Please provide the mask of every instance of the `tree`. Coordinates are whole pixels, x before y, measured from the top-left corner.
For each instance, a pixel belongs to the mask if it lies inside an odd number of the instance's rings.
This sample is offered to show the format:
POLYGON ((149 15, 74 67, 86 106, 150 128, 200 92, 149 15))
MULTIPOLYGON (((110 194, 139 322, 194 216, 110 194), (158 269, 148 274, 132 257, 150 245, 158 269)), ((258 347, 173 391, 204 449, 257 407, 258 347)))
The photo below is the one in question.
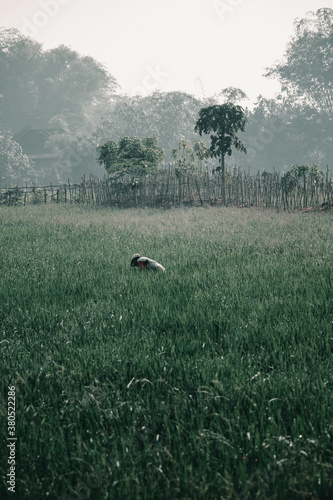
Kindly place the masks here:
MULTIPOLYGON (((44 149, 33 153, 38 155, 45 154, 51 155, 56 159, 54 172, 47 182, 67 179, 74 174, 78 177, 93 170, 102 170, 95 161, 95 148, 97 144, 92 136, 103 115, 109 108, 118 86, 116 81, 102 64, 90 57, 84 56, 63 45, 47 51, 43 50, 42 45, 14 29, 0 29, 0 64, 1 96, 0 100, 1 128, 12 132, 15 140, 19 143, 23 136, 24 131, 33 128, 47 131, 48 140, 44 149)), ((41 170, 41 162, 36 162, 35 171, 39 170, 37 182, 44 182, 45 169, 41 170)), ((30 154, 25 149, 22 141, 23 153, 30 154)))
POLYGON ((195 154, 198 160, 198 170, 202 172, 202 162, 204 161, 206 165, 206 169, 207 168, 207 164, 212 155, 210 150, 202 140, 199 139, 195 141, 193 148, 195 154))
POLYGON ((164 157, 164 152, 162 148, 158 147, 156 138, 149 138, 139 139, 135 137, 125 137, 119 141, 119 145, 114 141, 109 141, 103 145, 96 148, 98 162, 105 167, 106 171, 110 174, 124 175, 127 174, 134 176, 149 173, 156 171, 158 164, 164 157))
POLYGON ((38 81, 40 78, 40 73, 42 57, 42 48, 41 44, 23 35, 17 29, 7 29, 3 27, 0 30, 0 62, 1 90, 2 98, 0 103, 1 119, 3 129, 7 130, 11 130, 15 133, 29 125, 36 125, 32 119, 38 112, 38 81))
POLYGON ((141 138, 146 137, 156 137, 160 146, 163 148, 166 154, 166 161, 170 161, 171 157, 170 153, 172 149, 182 138, 188 140, 192 143, 196 138, 194 128, 199 110, 203 105, 203 103, 189 94, 181 92, 156 92, 152 94, 144 97, 133 97, 123 96, 114 101, 111 111, 104 117, 97 132, 99 139, 99 143, 106 141, 108 137, 113 137, 117 142, 124 136, 141 138))
POLYGON ((324 177, 323 173, 318 166, 312 164, 308 165, 304 165, 296 164, 282 177, 282 181, 285 189, 288 193, 294 192, 299 185, 303 185, 303 191, 305 196, 306 192, 307 181, 310 181, 310 185, 314 186, 316 183, 321 181, 324 177))
POLYGON ((323 7, 316 12, 309 12, 306 18, 300 20, 296 19, 294 23, 295 33, 287 47, 284 61, 273 66, 268 70, 265 76, 279 79, 284 90, 297 101, 301 99, 331 118, 333 117, 333 9, 323 7))
POLYGON ((295 165, 292 167, 290 172, 297 178, 305 178, 309 177, 310 179, 318 181, 322 176, 323 178, 323 173, 318 166, 312 164, 310 165, 295 165))
POLYGON ((105 107, 118 87, 116 80, 112 77, 103 65, 91 57, 81 55, 66 46, 62 45, 43 53, 42 77, 39 83, 40 89, 39 95, 41 111, 41 119, 49 121, 53 117, 61 113, 65 113, 69 124, 73 130, 82 129, 82 123, 86 124, 88 120, 95 121, 96 126, 105 111, 105 107))
POLYGON ((235 104, 240 101, 249 99, 245 92, 240 89, 235 87, 230 86, 222 90, 217 94, 216 93, 215 98, 221 98, 226 102, 232 103, 235 104))
POLYGON ((199 112, 199 118, 195 127, 195 131, 202 135, 202 133, 209 134, 215 132, 210 136, 211 140, 210 150, 213 156, 219 158, 221 164, 218 170, 220 170, 222 179, 222 203, 226 204, 225 185, 225 154, 232 155, 232 145, 237 150, 246 153, 246 148, 237 136, 236 133, 240 130, 244 132, 245 126, 247 120, 244 111, 242 107, 231 103, 227 103, 222 105, 216 105, 203 108, 199 112))
POLYGON ((176 172, 180 172, 185 173, 193 172, 195 165, 195 158, 193 149, 191 145, 185 140, 180 140, 177 148, 172 149, 171 153, 171 157, 175 162, 176 172))
POLYGON ((34 165, 25 154, 24 156, 22 149, 18 143, 14 141, 11 135, 8 131, 0 131, 0 187, 11 187, 21 185, 28 181, 30 183, 35 181, 34 165))
POLYGON ((188 141, 184 140, 179 141, 178 147, 171 150, 171 158, 174 159, 176 172, 181 173, 185 173, 201 172, 203 161, 207 165, 208 161, 212 156, 210 150, 202 140, 198 139, 191 145, 188 141))
POLYGON ((48 128, 50 120, 56 115, 66 112, 68 117, 73 117, 69 123, 73 129, 86 121, 87 114, 97 124, 105 111, 105 107, 117 89, 117 83, 102 64, 87 56, 83 56, 63 45, 44 52, 41 44, 25 36, 15 29, 0 28, 0 63, 1 85, 1 120, 5 130, 11 129, 15 134, 27 126, 39 128, 48 128))

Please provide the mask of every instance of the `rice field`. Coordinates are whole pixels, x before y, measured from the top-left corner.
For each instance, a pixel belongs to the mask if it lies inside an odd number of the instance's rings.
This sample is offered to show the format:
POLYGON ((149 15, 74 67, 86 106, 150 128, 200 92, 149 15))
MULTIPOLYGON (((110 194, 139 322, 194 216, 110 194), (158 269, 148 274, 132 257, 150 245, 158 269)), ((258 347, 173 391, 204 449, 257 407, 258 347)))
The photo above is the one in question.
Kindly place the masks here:
POLYGON ((112 210, 61 204, 40 206, 0 207, 1 270, 0 349, 1 413, 0 498, 73 500, 78 499, 204 499, 273 499, 331 499, 333 495, 332 437, 333 433, 332 388, 333 302, 333 213, 293 213, 219 207, 163 210, 143 209, 112 210), (15 387, 15 495, 8 489, 9 457, 7 419, 9 387, 15 387), (167 271, 158 275, 129 267, 131 256, 137 252, 159 261, 167 271))

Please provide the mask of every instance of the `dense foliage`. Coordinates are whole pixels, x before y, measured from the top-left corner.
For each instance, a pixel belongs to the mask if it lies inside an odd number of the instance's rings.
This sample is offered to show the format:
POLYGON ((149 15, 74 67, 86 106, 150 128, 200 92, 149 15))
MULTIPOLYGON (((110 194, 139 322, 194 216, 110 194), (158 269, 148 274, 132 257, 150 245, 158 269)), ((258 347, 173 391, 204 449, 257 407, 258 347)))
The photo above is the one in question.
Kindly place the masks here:
POLYGON ((305 103, 318 110, 323 115, 333 119, 333 10, 329 8, 322 8, 315 13, 310 11, 305 19, 295 20, 295 33, 290 42, 288 43, 284 61, 275 65, 268 71, 267 76, 278 78, 290 97, 296 100, 303 99, 305 103))
POLYGON ((14 140, 9 132, 0 130, 0 185, 8 186, 12 183, 19 184, 17 183, 27 182, 31 183, 34 179, 34 170, 33 163, 29 160, 28 156, 24 154, 20 145, 14 140))
MULTIPOLYGON (((53 155, 55 159, 51 172, 44 166, 45 172, 34 169, 33 176, 37 181, 41 179, 45 182, 64 180, 74 175, 77 164, 90 168, 95 164, 95 147, 92 137, 93 131, 99 122, 104 108, 108 106, 118 84, 102 65, 90 57, 82 56, 65 46, 45 51, 40 44, 16 30, 2 28, 0 32, 0 72, 1 76, 0 99, 0 127, 5 133, 9 132, 16 141, 24 143, 24 137, 31 129, 44 130, 47 135, 47 146, 45 151, 42 144, 33 152, 37 155, 53 155), (44 173, 51 178, 45 179, 44 173)), ((5 182, 23 183, 28 176, 19 171, 5 182)), ((0 166, 8 171, 14 167, 7 163, 0 166)), ((80 168, 79 173, 84 173, 80 168)))
POLYGON ((238 151, 246 153, 246 149, 236 134, 240 131, 245 132, 246 117, 242 107, 231 103, 227 103, 222 105, 215 105, 203 108, 199 112, 199 118, 196 124, 195 129, 200 135, 213 133, 210 135, 211 143, 210 149, 212 156, 219 158, 220 166, 216 169, 221 171, 223 183, 222 194, 222 200, 224 204, 226 199, 225 188, 225 158, 226 154, 231 156, 233 147, 238 151))
POLYGON ((162 160, 164 156, 163 150, 157 146, 157 140, 154 138, 145 138, 141 140, 137 138, 125 137, 118 144, 114 141, 110 141, 97 148, 98 158, 99 163, 104 165, 106 171, 110 174, 124 175, 128 174, 132 176, 146 174, 156 171, 158 165, 162 160))
MULTIPOLYGON (((115 79, 101 64, 90 57, 83 56, 64 46, 45 51, 39 43, 13 29, 1 29, 0 34, 0 128, 3 134, 9 134, 14 141, 24 145, 24 130, 35 129, 46 131, 48 139, 35 154, 54 158, 47 169, 41 161, 25 173, 19 170, 13 176, 1 175, 7 184, 21 182, 32 176, 39 182, 79 180, 83 174, 103 176, 105 171, 97 162, 95 152, 96 147, 110 141, 118 142, 125 137, 142 138, 153 137, 157 139, 158 146, 164 150, 166 164, 173 160, 172 153, 181 140, 193 145, 199 136, 194 130, 201 109, 230 102, 236 106, 247 98, 243 91, 229 86, 210 98, 198 98, 183 92, 154 92, 150 95, 129 97, 120 93, 115 79)), ((332 147, 333 133, 332 104, 333 80, 332 25, 333 9, 323 8, 295 21, 295 33, 287 46, 284 58, 266 71, 266 77, 277 78, 281 83, 281 94, 274 99, 266 99, 259 95, 252 109, 244 107, 247 120, 246 128, 239 138, 248 152, 246 156, 234 149, 225 168, 233 168, 235 164, 246 171, 286 171, 294 164, 315 164, 324 169, 333 165, 332 147)), ((8 158, 0 167, 11 173, 15 168, 8 158)), ((214 170, 219 164, 210 158, 209 167, 214 170)), ((206 147, 211 144, 204 138, 206 147)))

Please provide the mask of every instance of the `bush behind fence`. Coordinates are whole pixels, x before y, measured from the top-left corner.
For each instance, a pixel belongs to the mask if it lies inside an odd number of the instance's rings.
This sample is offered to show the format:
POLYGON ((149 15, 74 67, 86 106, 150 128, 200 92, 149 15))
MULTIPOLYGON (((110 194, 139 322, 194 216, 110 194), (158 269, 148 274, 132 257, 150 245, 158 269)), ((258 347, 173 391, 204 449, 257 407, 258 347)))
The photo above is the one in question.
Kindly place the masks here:
MULTIPOLYGON (((39 187, 31 186, 8 188, 0 188, 0 204, 7 205, 18 205, 56 203, 76 203, 118 208, 141 207, 164 208, 182 206, 201 206, 222 204, 222 191, 223 185, 221 176, 217 173, 192 173, 173 170, 166 170, 141 178, 133 178, 129 176, 120 178, 111 177, 101 180, 94 177, 82 178, 81 182, 73 184, 69 182, 58 185, 52 185, 39 187)), ((328 207, 333 205, 333 191, 332 178, 328 173, 318 179, 310 176, 291 180, 286 176, 276 173, 259 173, 254 175, 236 170, 227 173, 225 187, 227 205, 243 207, 270 208, 282 210, 290 210, 305 209, 311 207, 328 207)))

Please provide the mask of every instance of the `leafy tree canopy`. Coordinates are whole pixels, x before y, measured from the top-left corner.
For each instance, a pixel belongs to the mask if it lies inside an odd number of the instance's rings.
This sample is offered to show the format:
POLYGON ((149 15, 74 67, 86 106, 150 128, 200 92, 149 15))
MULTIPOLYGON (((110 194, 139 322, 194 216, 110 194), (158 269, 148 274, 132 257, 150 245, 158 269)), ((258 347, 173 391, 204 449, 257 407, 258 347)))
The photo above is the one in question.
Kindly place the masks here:
POLYGON ((216 96, 216 98, 221 98, 226 102, 235 104, 240 101, 247 100, 249 99, 245 92, 240 89, 235 87, 230 86, 220 91, 216 96))
POLYGON ((199 111, 199 118, 196 124, 195 129, 200 135, 205 134, 215 133, 210 135, 211 141, 210 151, 213 156, 220 158, 221 165, 219 168, 221 171, 223 185, 222 186, 222 202, 225 203, 225 154, 232 155, 232 145, 237 150, 246 153, 245 147, 236 134, 239 130, 244 132, 247 119, 244 111, 241 106, 231 103, 227 103, 222 105, 215 105, 204 108, 199 111))
POLYGON ((266 76, 278 78, 282 85, 282 89, 287 91, 296 100, 301 98, 306 99, 308 103, 333 118, 333 9, 323 8, 315 12, 309 12, 304 19, 296 19, 294 25, 295 33, 287 47, 284 61, 276 64, 267 71, 266 76))
POLYGON ((295 164, 286 174, 287 176, 291 176, 295 178, 296 179, 301 179, 308 178, 308 177, 313 180, 317 180, 323 177, 324 175, 323 173, 318 166, 312 164, 308 165, 303 165, 295 164))
POLYGON ((236 134, 240 130, 245 132, 245 125, 247 120, 244 111, 242 107, 231 103, 227 103, 222 105, 215 105, 203 108, 199 112, 199 118, 194 129, 202 136, 202 133, 209 134, 215 132, 211 136, 211 145, 210 149, 213 156, 218 157, 223 161, 225 154, 231 155, 233 146, 238 150, 246 153, 246 149, 236 134))
POLYGON ((168 162, 170 159, 170 153, 175 144, 178 144, 179 140, 186 139, 192 142, 197 138, 194 129, 198 113, 203 104, 200 101, 191 95, 181 92, 156 92, 145 97, 138 97, 128 98, 127 96, 121 97, 114 102, 112 110, 105 116, 97 132, 99 137, 100 143, 111 136, 118 141, 124 136, 141 138, 146 137, 156 137, 160 145, 166 153, 168 162))
POLYGON ((34 165, 25 154, 24 156, 21 146, 18 143, 14 141, 9 131, 0 131, 0 187, 4 188, 5 187, 22 186, 26 182, 30 183, 35 181, 34 165))
POLYGON ((292 166, 290 170, 286 172, 282 178, 285 188, 289 193, 294 191, 298 186, 303 184, 305 190, 306 180, 310 180, 311 183, 316 183, 323 179, 324 175, 318 166, 312 164, 308 165, 302 164, 297 164, 292 166))
POLYGON ((185 173, 193 171, 195 166, 195 156, 194 151, 191 145, 186 141, 182 139, 179 143, 177 148, 172 149, 171 154, 172 159, 175 161, 176 171, 181 171, 185 173))
POLYGON ((33 128, 47 131, 48 138, 45 150, 35 151, 37 155, 46 153, 56 159, 51 177, 47 166, 38 165, 37 182, 45 182, 45 175, 50 178, 46 181, 73 178, 75 172, 83 174, 84 164, 88 174, 100 168, 95 161, 95 146, 91 133, 97 126, 106 110, 118 86, 116 81, 109 73, 104 66, 91 57, 83 56, 63 45, 50 50, 44 51, 41 44, 13 29, 0 28, 0 73, 1 77, 0 100, 0 128, 5 131, 10 130, 15 141, 24 143, 24 131, 33 128))
POLYGON ((184 173, 188 173, 197 170, 202 170, 202 163, 205 162, 206 164, 211 157, 211 151, 202 140, 196 140, 192 146, 190 143, 185 140, 180 140, 178 146, 179 147, 171 149, 171 157, 175 162, 176 170, 184 173))
POLYGON ((158 147, 156 138, 149 138, 139 139, 135 137, 124 137, 118 144, 114 141, 109 141, 103 145, 96 148, 97 152, 97 158, 100 164, 103 165, 108 173, 122 175, 126 174, 135 175, 141 175, 146 173, 150 173, 156 170, 159 162, 163 160, 164 156, 164 152, 162 148, 158 147))
MULTIPOLYGON (((101 109, 114 93, 117 87, 117 82, 108 72, 102 64, 90 57, 82 56, 68 47, 62 45, 52 50, 43 51, 41 44, 25 36, 15 29, 0 28, 0 59, 1 91, 2 97, 0 101, 1 120, 4 129, 11 129, 15 134, 27 126, 40 128, 49 126, 49 122, 53 117, 62 113, 66 113, 68 117, 72 117, 68 124, 76 131, 79 123, 85 122, 86 116, 93 117, 97 109, 101 109)), ((100 121, 100 115, 95 121, 100 121)))

